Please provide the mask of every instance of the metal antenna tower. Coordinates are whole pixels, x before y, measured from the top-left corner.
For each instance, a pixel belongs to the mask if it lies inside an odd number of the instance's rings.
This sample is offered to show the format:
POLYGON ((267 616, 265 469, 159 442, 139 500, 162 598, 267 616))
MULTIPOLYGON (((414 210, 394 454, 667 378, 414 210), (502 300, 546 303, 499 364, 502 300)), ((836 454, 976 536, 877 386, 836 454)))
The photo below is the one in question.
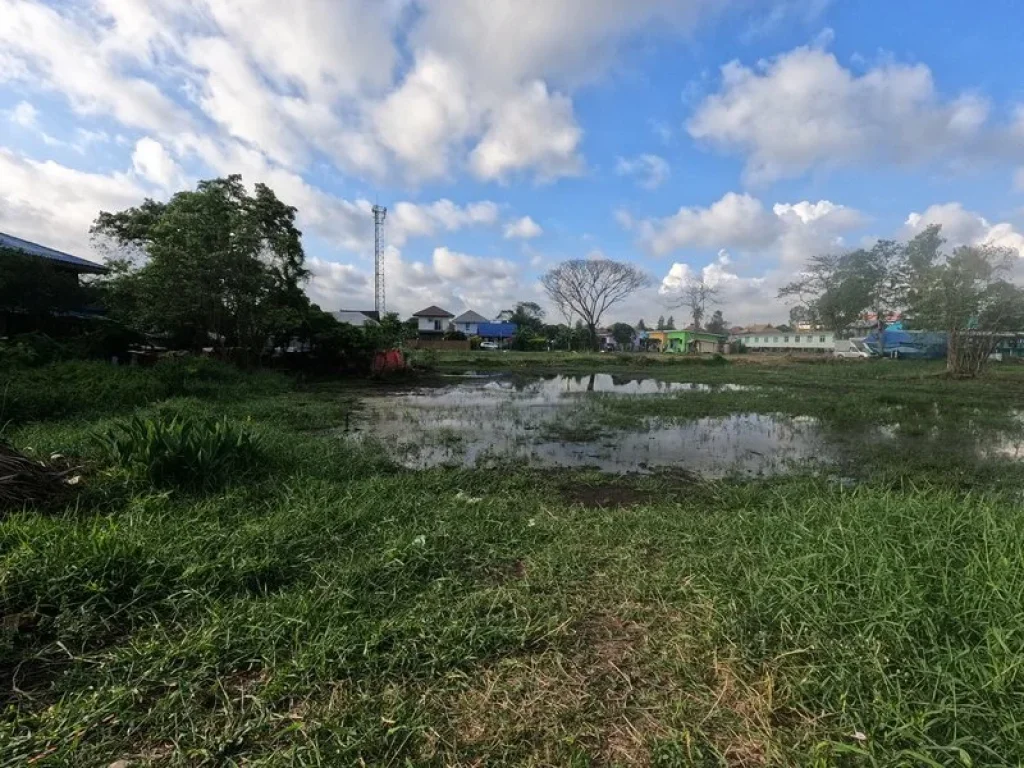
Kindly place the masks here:
POLYGON ((375 204, 372 209, 375 231, 375 309, 378 313, 378 317, 383 318, 385 311, 385 275, 384 252, 384 224, 387 212, 386 207, 375 204))

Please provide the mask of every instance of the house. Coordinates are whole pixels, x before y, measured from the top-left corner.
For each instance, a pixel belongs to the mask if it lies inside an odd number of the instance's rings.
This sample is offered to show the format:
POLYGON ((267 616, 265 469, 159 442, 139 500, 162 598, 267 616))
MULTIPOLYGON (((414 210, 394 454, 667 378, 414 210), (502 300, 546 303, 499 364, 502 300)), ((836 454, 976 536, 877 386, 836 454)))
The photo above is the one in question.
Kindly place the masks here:
POLYGON ((418 323, 418 333, 422 336, 439 336, 443 334, 448 330, 449 322, 455 315, 439 307, 433 305, 413 314, 413 317, 417 319, 418 323))
POLYGON ((685 329, 675 330, 648 331, 641 341, 644 349, 672 353, 722 353, 726 336, 701 330, 685 329))
POLYGON ((375 312, 368 312, 352 310, 340 310, 330 313, 336 320, 342 323, 347 323, 356 327, 378 326, 379 322, 373 315, 378 314, 375 312))
POLYGON ((62 327, 98 317, 103 314, 99 307, 83 305, 88 301, 79 292, 79 279, 81 275, 98 275, 108 273, 107 268, 99 264, 4 233, 0 233, 0 270, 22 263, 29 267, 40 266, 39 274, 23 274, 16 268, 5 292, 9 301, 6 306, 0 306, 0 336, 38 330, 42 323, 57 322, 62 327), (52 304, 54 295, 66 297, 52 304))
POLYGON ((456 330, 468 336, 480 335, 478 334, 479 325, 489 323, 488 319, 477 313, 471 310, 468 310, 451 321, 456 330))
POLYGON ((835 335, 833 331, 815 330, 803 331, 799 330, 783 331, 769 324, 749 326, 739 332, 731 333, 729 339, 730 343, 741 342, 745 348, 752 351, 821 352, 833 351, 835 344, 835 335))

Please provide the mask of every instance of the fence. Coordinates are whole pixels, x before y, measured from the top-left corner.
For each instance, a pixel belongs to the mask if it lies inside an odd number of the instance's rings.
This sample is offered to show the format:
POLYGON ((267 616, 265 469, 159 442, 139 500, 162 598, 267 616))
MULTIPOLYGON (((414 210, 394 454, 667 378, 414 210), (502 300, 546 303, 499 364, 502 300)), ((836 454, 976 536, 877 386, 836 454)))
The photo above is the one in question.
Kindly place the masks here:
POLYGON ((405 346, 410 349, 421 349, 455 351, 468 351, 472 348, 469 340, 418 339, 406 341, 405 346))

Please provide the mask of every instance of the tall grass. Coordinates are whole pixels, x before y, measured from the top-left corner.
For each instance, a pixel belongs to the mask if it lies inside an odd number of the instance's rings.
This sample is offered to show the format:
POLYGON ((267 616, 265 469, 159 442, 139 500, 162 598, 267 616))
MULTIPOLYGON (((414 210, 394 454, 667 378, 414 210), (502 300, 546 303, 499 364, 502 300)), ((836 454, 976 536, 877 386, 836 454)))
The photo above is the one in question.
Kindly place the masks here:
MULTIPOLYGON (((370 440, 350 443, 333 436, 351 402, 332 392, 180 400, 143 410, 139 418, 249 416, 263 443, 260 467, 247 481, 185 495, 93 474, 78 501, 53 514, 18 512, 0 520, 0 695, 0 765, 91 766, 117 762, 180 765, 810 765, 1016 765, 1024 762, 1024 516, 1019 487, 965 467, 969 482, 926 482, 910 467, 902 483, 870 480, 850 490, 828 479, 796 478, 750 483, 696 483, 668 477, 621 478, 583 472, 396 471, 370 440)), ((20 427, 12 434, 41 452, 90 446, 88 436, 111 422, 51 422, 20 427)))

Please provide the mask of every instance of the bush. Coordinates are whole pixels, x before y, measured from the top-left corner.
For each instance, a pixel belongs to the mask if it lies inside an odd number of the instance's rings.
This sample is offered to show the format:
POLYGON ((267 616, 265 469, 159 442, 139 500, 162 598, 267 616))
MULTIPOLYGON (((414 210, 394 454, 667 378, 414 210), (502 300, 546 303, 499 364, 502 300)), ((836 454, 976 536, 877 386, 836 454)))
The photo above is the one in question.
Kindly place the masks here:
POLYGON ((134 417, 95 435, 94 441, 105 461, 112 467, 126 471, 131 478, 143 478, 156 487, 210 488, 221 485, 233 477, 246 472, 255 466, 263 454, 263 441, 258 435, 227 420, 185 415, 160 414, 151 418, 134 417))

